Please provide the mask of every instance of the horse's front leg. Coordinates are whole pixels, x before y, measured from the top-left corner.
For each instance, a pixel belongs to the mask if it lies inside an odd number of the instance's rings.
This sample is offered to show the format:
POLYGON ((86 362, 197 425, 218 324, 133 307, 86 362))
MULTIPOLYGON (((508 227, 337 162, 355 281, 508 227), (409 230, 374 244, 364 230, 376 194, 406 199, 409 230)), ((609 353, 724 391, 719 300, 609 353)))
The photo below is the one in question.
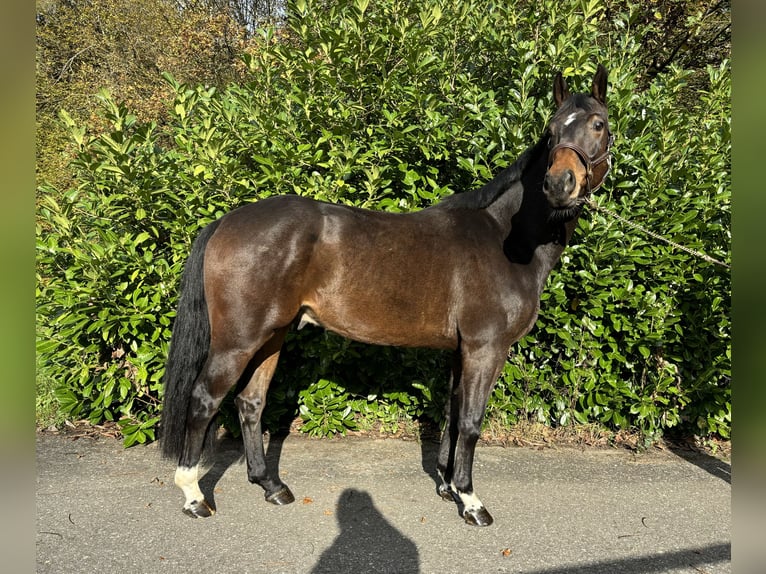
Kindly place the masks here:
POLYGON ((461 367, 460 351, 456 351, 453 356, 449 382, 450 395, 445 407, 445 426, 442 434, 437 461, 437 472, 442 482, 438 486, 438 494, 446 501, 455 502, 455 494, 450 486, 454 469, 454 458, 458 435, 459 405, 457 390, 460 381, 461 367))
POLYGON ((476 444, 480 435, 482 422, 490 393, 501 371, 505 358, 505 352, 497 353, 485 348, 474 350, 463 347, 460 380, 455 390, 454 395, 457 405, 457 439, 455 447, 452 475, 449 485, 451 491, 455 493, 463 507, 463 517, 466 523, 477 526, 487 526, 493 523, 493 518, 475 492, 472 480, 472 469, 476 444))

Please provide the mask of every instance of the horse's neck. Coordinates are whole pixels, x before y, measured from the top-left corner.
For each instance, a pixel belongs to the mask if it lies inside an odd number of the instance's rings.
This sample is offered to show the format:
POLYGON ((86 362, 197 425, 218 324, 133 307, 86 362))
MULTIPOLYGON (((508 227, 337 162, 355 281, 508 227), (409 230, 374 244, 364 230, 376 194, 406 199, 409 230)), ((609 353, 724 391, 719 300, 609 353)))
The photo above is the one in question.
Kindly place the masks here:
POLYGON ((536 144, 528 149, 508 168, 496 176, 489 186, 495 186, 502 189, 495 199, 486 209, 499 224, 505 236, 510 233, 514 218, 521 208, 526 194, 525 190, 532 186, 541 187, 547 167, 546 139, 542 138, 536 144))
POLYGON ((551 271, 558 262, 564 249, 569 242, 576 228, 578 216, 566 221, 557 221, 550 218, 551 210, 541 189, 546 167, 544 159, 530 166, 520 181, 513 183, 488 209, 499 224, 505 237, 504 251, 508 260, 522 266, 528 271, 540 290, 551 271))
POLYGON ((524 192, 524 188, 521 181, 511 182, 508 188, 501 193, 495 201, 486 208, 487 212, 496 220, 504 237, 510 233, 512 226, 514 216, 518 213, 522 206, 524 192))

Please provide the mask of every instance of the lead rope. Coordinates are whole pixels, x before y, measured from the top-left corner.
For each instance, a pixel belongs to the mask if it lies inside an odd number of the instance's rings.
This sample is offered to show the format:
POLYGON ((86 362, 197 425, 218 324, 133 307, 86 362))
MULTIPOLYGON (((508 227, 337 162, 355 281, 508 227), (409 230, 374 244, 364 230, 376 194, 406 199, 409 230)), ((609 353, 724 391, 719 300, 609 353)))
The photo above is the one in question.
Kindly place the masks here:
POLYGON ((594 202, 592 198, 588 196, 587 201, 588 205, 601 212, 606 214, 631 227, 639 230, 654 238, 664 242, 687 253, 700 258, 708 262, 722 266, 730 270, 730 265, 724 262, 700 252, 677 243, 662 236, 640 225, 628 220, 607 208, 601 206, 594 202))

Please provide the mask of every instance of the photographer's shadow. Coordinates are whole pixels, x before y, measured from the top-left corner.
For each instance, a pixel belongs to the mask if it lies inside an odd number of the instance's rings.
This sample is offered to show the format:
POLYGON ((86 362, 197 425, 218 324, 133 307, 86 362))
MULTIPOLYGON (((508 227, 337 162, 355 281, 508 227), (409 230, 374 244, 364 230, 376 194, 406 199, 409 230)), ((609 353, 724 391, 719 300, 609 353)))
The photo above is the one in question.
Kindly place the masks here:
POLYGON ((354 489, 346 489, 340 496, 337 511, 337 518, 340 532, 330 547, 324 551, 312 570, 312 574, 354 574, 361 573, 413 574, 419 572, 419 555, 415 544, 390 524, 377 509, 368 493, 354 489))

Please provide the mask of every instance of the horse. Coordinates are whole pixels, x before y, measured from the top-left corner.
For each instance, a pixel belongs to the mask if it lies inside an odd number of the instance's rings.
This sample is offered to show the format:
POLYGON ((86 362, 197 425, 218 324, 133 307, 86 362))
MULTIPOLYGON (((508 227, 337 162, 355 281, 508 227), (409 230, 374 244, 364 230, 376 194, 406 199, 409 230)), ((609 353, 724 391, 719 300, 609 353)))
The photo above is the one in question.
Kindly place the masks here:
POLYGON ((159 440, 162 456, 177 461, 174 481, 186 497, 182 510, 191 517, 210 517, 215 511, 199 489, 198 470, 221 401, 243 376, 247 383, 234 399, 241 425, 249 481, 264 488, 266 501, 280 506, 295 501, 292 492, 266 463, 260 419, 285 336, 293 325, 313 324, 363 343, 451 350, 450 392, 437 459, 438 495, 455 503, 467 524, 486 527, 494 521, 473 488, 472 474, 474 454, 488 400, 512 345, 531 330, 536 320, 546 279, 575 231, 577 221, 591 193, 601 186, 610 168, 613 137, 609 129, 606 99, 607 70, 599 63, 589 93, 571 93, 560 71, 553 79, 553 96, 557 109, 540 139, 486 185, 474 190, 453 194, 422 210, 406 213, 382 212, 313 200, 299 195, 273 196, 238 207, 202 229, 194 241, 181 278, 181 290, 166 365, 159 440))

